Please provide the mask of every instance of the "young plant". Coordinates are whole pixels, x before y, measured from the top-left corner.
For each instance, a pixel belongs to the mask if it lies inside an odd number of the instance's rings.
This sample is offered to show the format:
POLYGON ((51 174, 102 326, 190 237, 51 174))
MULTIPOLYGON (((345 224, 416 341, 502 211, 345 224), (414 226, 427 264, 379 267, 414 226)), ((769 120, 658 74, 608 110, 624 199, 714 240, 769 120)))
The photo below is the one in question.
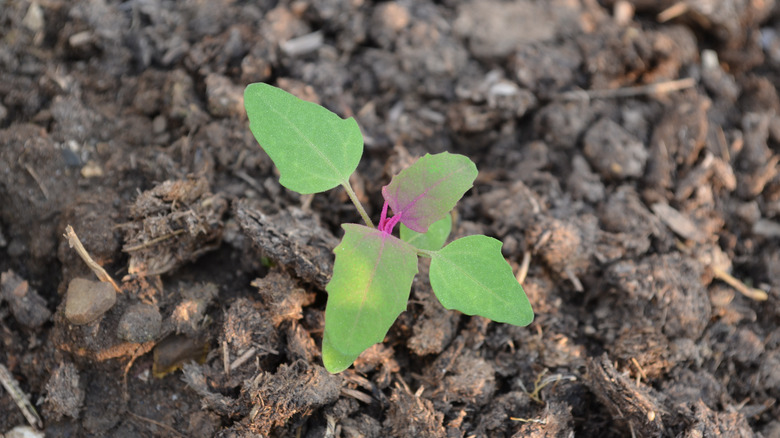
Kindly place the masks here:
POLYGON ((254 83, 245 88, 244 99, 252 133, 280 171, 280 184, 302 194, 323 192, 341 185, 355 205, 366 225, 343 224, 344 236, 336 248, 333 275, 326 288, 328 293, 322 349, 323 361, 328 372, 337 373, 349 367, 365 349, 382 341, 395 320, 406 308, 413 279, 418 271, 418 256, 430 258, 429 279, 435 295, 445 308, 457 310, 469 315, 480 315, 496 321, 521 326, 529 325, 533 318, 533 310, 524 292, 501 253, 501 241, 482 235, 474 235, 458 239, 444 246, 451 230, 451 211, 457 202, 472 186, 478 172, 474 163, 465 156, 447 153, 427 154, 391 179, 390 184, 382 188, 384 203, 378 225, 374 225, 349 183, 349 177, 356 169, 362 155, 363 138, 354 118, 343 119, 319 105, 301 100, 278 88, 262 83, 254 83), (393 236, 393 229, 400 223, 400 238, 393 236))

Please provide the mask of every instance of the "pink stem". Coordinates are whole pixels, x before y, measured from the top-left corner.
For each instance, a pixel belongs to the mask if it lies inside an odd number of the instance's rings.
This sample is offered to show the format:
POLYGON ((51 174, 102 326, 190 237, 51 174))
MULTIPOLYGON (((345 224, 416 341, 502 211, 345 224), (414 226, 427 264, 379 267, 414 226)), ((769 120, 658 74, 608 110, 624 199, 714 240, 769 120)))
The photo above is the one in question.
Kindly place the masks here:
POLYGON ((392 234, 393 229, 395 225, 399 223, 401 219, 401 214, 397 214, 392 217, 392 218, 388 220, 384 228, 383 227, 383 231, 389 234, 392 234))
POLYGON ((387 200, 386 202, 385 200, 382 210, 380 220, 378 226, 378 230, 380 231, 384 231, 384 227, 387 220, 388 204, 387 200))

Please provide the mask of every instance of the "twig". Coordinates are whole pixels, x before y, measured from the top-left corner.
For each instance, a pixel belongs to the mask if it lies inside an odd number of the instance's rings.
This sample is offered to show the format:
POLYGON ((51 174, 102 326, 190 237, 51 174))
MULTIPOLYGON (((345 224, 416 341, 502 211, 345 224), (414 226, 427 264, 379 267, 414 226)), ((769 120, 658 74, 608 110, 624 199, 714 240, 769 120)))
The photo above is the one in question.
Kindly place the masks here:
POLYGON ((264 187, 255 179, 250 176, 245 172, 241 170, 237 170, 232 173, 247 183, 256 190, 261 193, 265 191, 264 187))
POLYGON ((696 83, 695 78, 686 78, 652 84, 614 89, 600 90, 585 90, 571 91, 558 94, 553 97, 557 100, 579 100, 598 99, 621 98, 658 94, 665 94, 671 92, 693 87, 696 83))
POLYGON ((41 430, 43 423, 40 417, 26 395, 21 389, 18 384, 4 364, 0 364, 0 382, 9 394, 19 408, 30 425, 41 430))
POLYGON ((325 415, 326 420, 326 424, 325 438, 333 438, 337 437, 336 432, 336 418, 330 415, 325 415))
POLYGON ((579 279, 576 274, 570 266, 567 266, 564 270, 566 277, 570 280, 574 287, 576 292, 584 292, 584 287, 579 279))
POLYGON ((548 424, 546 419, 525 418, 513 417, 508 418, 512 421, 516 421, 526 423, 534 423, 544 425, 548 424))
POLYGON ((715 277, 723 281, 747 297, 757 301, 765 301, 768 299, 768 295, 764 290, 749 287, 742 282, 716 266, 710 265, 711 268, 715 277))
POLYGON ((46 199, 49 200, 49 195, 48 191, 35 170, 28 164, 24 164, 25 168, 27 171, 35 181, 41 191, 46 199))
POLYGON ((373 398, 367 394, 357 390, 349 388, 340 388, 341 395, 351 397, 357 400, 370 405, 373 403, 373 398))
POLYGON ((187 231, 184 229, 179 229, 167 234, 158 237, 143 243, 128 247, 123 248, 123 251, 128 252, 138 251, 139 250, 144 249, 162 241, 169 239, 178 235, 182 234, 187 231))
POLYGON ((242 365, 250 359, 255 356, 257 350, 255 347, 251 347, 243 354, 234 360, 232 364, 230 365, 229 370, 236 370, 242 365))
POLYGON ((660 23, 663 23, 683 15, 688 12, 689 8, 688 5, 683 2, 679 2, 666 9, 658 14, 657 19, 660 23))
POLYGON ((222 343, 222 359, 224 372, 227 377, 230 378, 230 373, 231 369, 230 362, 228 345, 227 341, 223 340, 222 343))
POLYGON ((539 238, 534 244, 533 249, 534 252, 538 252, 540 248, 544 246, 550 239, 552 236, 552 232, 549 230, 545 230, 539 238))
POLYGON ((637 381, 637 385, 639 385, 640 381, 640 377, 646 380, 648 379, 646 374, 641 366, 635 357, 631 357, 631 361, 638 371, 637 381))
POLYGON ((521 284, 523 283, 527 276, 530 265, 531 255, 530 251, 524 251, 523 256, 520 267, 516 276, 516 280, 521 284))
POLYGON ((185 437, 183 435, 171 427, 167 425, 152 419, 134 413, 128 410, 128 414, 137 419, 142 421, 147 422, 161 428, 174 435, 181 437, 185 437))
POLYGON ((544 405, 544 403, 540 395, 541 390, 552 383, 556 383, 563 380, 570 381, 576 381, 576 377, 572 375, 555 374, 545 378, 545 376, 549 370, 545 368, 537 377, 534 383, 534 389, 530 393, 525 390, 523 385, 523 389, 533 401, 544 405))
POLYGON ((101 281, 109 282, 119 294, 121 290, 111 276, 96 262, 92 258, 86 250, 80 240, 71 226, 67 224, 64 236, 68 239, 69 246, 75 250, 82 259, 101 281))

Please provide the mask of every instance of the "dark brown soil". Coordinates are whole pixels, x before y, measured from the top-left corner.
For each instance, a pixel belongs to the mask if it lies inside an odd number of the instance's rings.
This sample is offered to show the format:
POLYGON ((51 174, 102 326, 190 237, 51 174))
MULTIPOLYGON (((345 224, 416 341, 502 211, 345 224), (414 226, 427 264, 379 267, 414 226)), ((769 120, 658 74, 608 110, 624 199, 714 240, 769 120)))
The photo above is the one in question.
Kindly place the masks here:
MULTIPOLYGON (((305 0, 287 1, 185 0, 0 0, 0 363, 39 413, 45 436, 286 437, 780 437, 780 54, 780 3, 773 1, 521 0, 305 0), (372 216, 379 215, 381 186, 416 157, 445 150, 470 156, 481 170, 476 183, 457 208, 455 236, 483 233, 503 240, 503 254, 517 271, 537 314, 531 326, 519 328, 447 311, 438 304, 424 275, 416 278, 409 305, 381 344, 366 351, 349 371, 332 376, 322 368, 320 352, 327 284, 342 222, 360 221, 343 190, 303 197, 280 186, 272 163, 249 133, 241 99, 244 86, 266 80, 359 122, 366 140, 364 158, 352 183, 372 216), (70 224, 93 259, 118 281, 118 289, 104 287, 106 308, 71 305, 66 317, 66 294, 88 294, 97 278, 62 236, 70 224)), ((0 435, 28 422, 8 389, 0 389, 0 435)))

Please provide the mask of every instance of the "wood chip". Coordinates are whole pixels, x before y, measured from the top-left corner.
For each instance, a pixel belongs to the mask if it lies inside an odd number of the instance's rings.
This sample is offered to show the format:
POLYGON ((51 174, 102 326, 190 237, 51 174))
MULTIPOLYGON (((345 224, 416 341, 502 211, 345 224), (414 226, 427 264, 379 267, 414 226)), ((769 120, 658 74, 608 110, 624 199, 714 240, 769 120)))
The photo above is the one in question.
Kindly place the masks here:
POLYGON ((697 242, 702 242, 707 238, 699 229, 695 223, 688 217, 665 203, 657 203, 652 205, 651 209, 656 216, 676 234, 683 238, 697 242))

